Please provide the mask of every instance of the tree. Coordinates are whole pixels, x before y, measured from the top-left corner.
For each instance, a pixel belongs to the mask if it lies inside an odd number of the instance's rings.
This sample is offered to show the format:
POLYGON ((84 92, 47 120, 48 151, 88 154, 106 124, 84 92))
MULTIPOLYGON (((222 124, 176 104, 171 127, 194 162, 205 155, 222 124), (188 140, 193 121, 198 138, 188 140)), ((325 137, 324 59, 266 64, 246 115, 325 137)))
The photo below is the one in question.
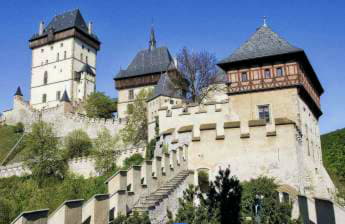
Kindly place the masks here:
POLYGON ((133 215, 127 216, 125 216, 121 215, 111 222, 109 223, 112 224, 151 224, 149 217, 147 213, 141 214, 134 212, 133 215))
POLYGON ((86 100, 85 106, 84 107, 86 111, 87 116, 93 118, 112 118, 113 114, 113 112, 117 111, 117 100, 113 100, 111 99, 103 93, 101 92, 95 92, 91 94, 90 94, 86 100))
POLYGON ((179 74, 173 80, 177 87, 177 88, 181 89, 186 93, 186 97, 190 99, 194 102, 202 102, 209 94, 209 92, 213 91, 219 88, 216 84, 217 70, 216 59, 214 55, 206 51, 196 52, 190 52, 187 48, 183 48, 177 56, 179 74))
POLYGON ((153 159, 154 155, 155 148, 156 144, 156 140, 154 139, 155 138, 151 139, 149 143, 147 145, 146 150, 146 154, 145 156, 147 160, 149 160, 153 159))
POLYGON ((128 169, 132 166, 136 165, 140 165, 144 160, 144 159, 141 154, 137 153, 136 153, 131 156, 127 158, 123 161, 123 169, 127 170, 128 169))
POLYGON ((243 182, 242 207, 242 217, 252 217, 254 220, 254 208, 253 208, 255 201, 258 196, 262 197, 260 216, 261 218, 261 223, 287 223, 291 222, 291 210, 292 208, 290 202, 279 202, 277 189, 278 185, 274 183, 274 179, 266 177, 258 177, 260 178, 253 179, 249 181, 243 182))
POLYGON ((63 150, 58 147, 58 140, 54 133, 51 125, 43 122, 37 122, 32 125, 32 131, 28 135, 26 144, 27 146, 25 158, 25 163, 32 172, 33 176, 39 178, 37 179, 42 180, 48 177, 52 177, 63 178, 67 170, 67 162, 64 156, 63 150))
POLYGON ((64 142, 65 147, 67 151, 67 154, 68 158, 72 158, 76 157, 87 156, 90 154, 92 147, 92 142, 87 133, 80 129, 78 129, 71 132, 65 137, 64 142))
POLYGON ((147 143, 148 135, 148 130, 147 109, 147 105, 146 101, 152 94, 152 90, 142 89, 135 97, 134 103, 128 105, 133 105, 128 108, 131 108, 130 111, 127 111, 128 117, 127 123, 124 128, 120 131, 120 135, 123 142, 128 145, 137 145, 141 143, 147 143))
POLYGON ((107 175, 111 173, 116 171, 117 167, 116 166, 116 151, 119 149, 120 145, 120 141, 118 136, 112 137, 108 130, 107 129, 103 129, 98 133, 97 137, 94 142, 94 146, 95 164, 96 171, 98 172, 102 175, 107 175))

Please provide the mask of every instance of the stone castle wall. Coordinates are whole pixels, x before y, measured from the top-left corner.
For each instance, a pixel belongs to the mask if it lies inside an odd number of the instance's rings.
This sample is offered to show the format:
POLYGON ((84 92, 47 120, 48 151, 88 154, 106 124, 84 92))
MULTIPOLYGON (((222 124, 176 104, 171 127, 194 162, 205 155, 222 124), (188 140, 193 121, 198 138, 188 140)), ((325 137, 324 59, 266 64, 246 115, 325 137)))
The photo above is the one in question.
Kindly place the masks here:
MULTIPOLYGON (((97 176, 98 174, 95 169, 95 161, 94 157, 90 156, 88 157, 81 157, 70 159, 68 162, 69 171, 75 174, 85 176, 83 177, 89 178, 87 177, 97 176)), ((32 172, 24 166, 23 162, 14 163, 9 165, 4 166, 0 166, 0 178, 15 176, 22 176, 26 174, 30 174, 32 172)), ((116 157, 116 161, 118 166, 122 166, 124 160, 134 154, 138 153, 145 157, 145 150, 144 146, 139 148, 131 148, 127 149, 119 150, 118 154, 116 157)))
POLYGON ((118 132, 125 124, 124 120, 118 119, 99 119, 89 118, 84 115, 79 114, 75 113, 71 113, 70 105, 67 103, 60 103, 58 106, 39 111, 32 108, 28 103, 24 101, 20 98, 15 98, 14 102, 14 106, 12 110, 4 111, 2 118, 2 122, 7 124, 14 125, 20 122, 24 124, 26 130, 29 130, 31 125, 35 122, 40 121, 40 120, 52 124, 56 133, 58 137, 63 137, 72 131, 77 129, 81 129, 87 133, 91 138, 96 138, 99 131, 105 128, 105 129, 109 130, 112 135, 116 135, 118 132))

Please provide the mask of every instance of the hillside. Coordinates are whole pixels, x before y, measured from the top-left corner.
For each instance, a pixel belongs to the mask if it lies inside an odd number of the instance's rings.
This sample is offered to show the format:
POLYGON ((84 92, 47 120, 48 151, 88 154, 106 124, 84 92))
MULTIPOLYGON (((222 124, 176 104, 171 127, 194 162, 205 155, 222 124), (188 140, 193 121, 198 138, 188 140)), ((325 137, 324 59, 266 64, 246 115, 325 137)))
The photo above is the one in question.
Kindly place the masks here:
MULTIPOLYGON (((0 163, 3 161, 14 146, 22 136, 23 135, 21 127, 5 125, 6 126, 0 126, 0 163)), ((25 146, 24 145, 24 141, 20 141, 22 142, 17 146, 15 151, 18 152, 22 150, 25 146)), ((12 158, 7 158, 9 159, 13 159, 13 156, 12 158)), ((17 154, 15 152, 13 155, 14 157, 14 154, 17 154)))
POLYGON ((321 138, 322 147, 323 155, 323 159, 324 165, 329 173, 331 177, 339 191, 339 195, 341 198, 345 198, 345 128, 322 135, 321 138))

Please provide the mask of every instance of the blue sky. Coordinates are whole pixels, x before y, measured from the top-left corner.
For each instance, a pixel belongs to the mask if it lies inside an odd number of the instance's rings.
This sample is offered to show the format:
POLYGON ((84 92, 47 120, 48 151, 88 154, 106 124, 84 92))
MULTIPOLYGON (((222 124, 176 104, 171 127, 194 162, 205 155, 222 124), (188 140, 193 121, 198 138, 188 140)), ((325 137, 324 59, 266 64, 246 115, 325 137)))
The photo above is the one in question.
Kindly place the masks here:
POLYGON ((158 46, 168 46, 173 56, 184 46, 196 51, 204 49, 215 54, 218 59, 226 57, 250 36, 262 23, 262 16, 268 16, 268 23, 271 28, 294 45, 305 50, 325 90, 321 101, 324 114, 320 120, 320 128, 322 133, 345 127, 345 75, 343 70, 345 61, 345 1, 297 1, 293 0, 283 1, 272 0, 210 1, 199 0, 191 1, 133 0, 129 1, 59 0, 42 0, 28 1, 13 0, 2 2, 0 10, 0 66, 1 70, 0 79, 0 111, 11 108, 13 95, 17 86, 21 86, 26 99, 29 99, 31 53, 27 42, 33 33, 37 32, 39 21, 44 20, 46 24, 57 14, 74 9, 79 8, 86 21, 93 21, 94 31, 103 43, 97 59, 97 90, 105 92, 112 97, 117 96, 112 79, 120 68, 125 68, 139 50, 147 47, 151 21, 154 21, 158 46))

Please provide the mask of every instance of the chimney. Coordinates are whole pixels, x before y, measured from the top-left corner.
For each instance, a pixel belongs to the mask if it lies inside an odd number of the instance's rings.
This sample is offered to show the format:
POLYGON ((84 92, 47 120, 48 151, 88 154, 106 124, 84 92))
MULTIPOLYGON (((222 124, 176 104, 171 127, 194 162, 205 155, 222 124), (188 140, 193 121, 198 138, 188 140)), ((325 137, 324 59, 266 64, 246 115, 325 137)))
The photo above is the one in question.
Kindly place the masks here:
POLYGON ((39 35, 42 35, 44 30, 44 23, 42 20, 39 25, 39 35))
POLYGON ((92 22, 89 22, 88 25, 88 33, 91 34, 92 34, 92 22))

